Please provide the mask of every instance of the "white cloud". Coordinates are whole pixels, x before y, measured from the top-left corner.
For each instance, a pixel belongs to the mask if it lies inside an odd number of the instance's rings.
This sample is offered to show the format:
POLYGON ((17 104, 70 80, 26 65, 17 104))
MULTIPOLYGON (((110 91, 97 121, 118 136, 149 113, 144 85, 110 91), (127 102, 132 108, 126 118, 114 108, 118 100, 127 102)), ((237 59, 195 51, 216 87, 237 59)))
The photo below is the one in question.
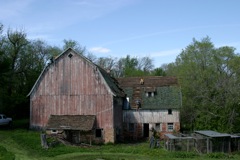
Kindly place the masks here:
POLYGON ((90 52, 99 53, 109 53, 111 50, 107 48, 101 47, 94 47, 89 49, 90 52))

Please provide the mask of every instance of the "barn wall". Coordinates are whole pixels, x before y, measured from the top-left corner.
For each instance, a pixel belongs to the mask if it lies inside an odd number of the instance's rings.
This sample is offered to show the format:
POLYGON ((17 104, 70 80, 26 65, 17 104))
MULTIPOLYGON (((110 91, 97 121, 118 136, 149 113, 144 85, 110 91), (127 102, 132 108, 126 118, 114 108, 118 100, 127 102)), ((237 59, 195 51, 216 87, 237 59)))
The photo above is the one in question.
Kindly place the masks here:
POLYGON ((108 136, 114 132, 111 129, 113 128, 113 96, 110 91, 106 86, 97 68, 93 65, 81 57, 75 54, 75 52, 71 52, 72 56, 70 59, 68 56, 69 53, 65 53, 49 66, 42 76, 39 82, 41 82, 36 86, 34 91, 31 95, 31 111, 30 120, 31 118, 30 126, 31 128, 40 127, 45 127, 49 118, 51 114, 56 115, 96 115, 97 128, 103 128, 108 135, 105 139, 107 141, 114 141, 113 136, 108 136))

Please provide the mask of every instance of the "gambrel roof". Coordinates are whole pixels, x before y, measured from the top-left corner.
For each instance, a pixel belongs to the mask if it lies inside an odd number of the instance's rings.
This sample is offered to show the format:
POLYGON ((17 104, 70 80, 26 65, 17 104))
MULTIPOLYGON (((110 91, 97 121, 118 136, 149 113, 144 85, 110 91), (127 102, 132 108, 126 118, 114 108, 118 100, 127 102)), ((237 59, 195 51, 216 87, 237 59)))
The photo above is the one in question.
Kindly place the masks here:
POLYGON ((116 79, 115 79, 102 68, 99 66, 95 64, 91 61, 82 55, 73 50, 74 49, 69 48, 68 49, 55 58, 53 63, 49 64, 46 66, 45 67, 39 76, 31 90, 27 96, 30 96, 32 93, 38 86, 40 82, 43 75, 48 71, 49 67, 59 60, 60 58, 61 57, 67 54, 74 53, 80 57, 95 68, 100 74, 103 79, 103 80, 105 83, 106 87, 110 89, 110 90, 114 97, 115 96, 123 97, 125 96, 124 92, 118 85, 118 83, 116 79))

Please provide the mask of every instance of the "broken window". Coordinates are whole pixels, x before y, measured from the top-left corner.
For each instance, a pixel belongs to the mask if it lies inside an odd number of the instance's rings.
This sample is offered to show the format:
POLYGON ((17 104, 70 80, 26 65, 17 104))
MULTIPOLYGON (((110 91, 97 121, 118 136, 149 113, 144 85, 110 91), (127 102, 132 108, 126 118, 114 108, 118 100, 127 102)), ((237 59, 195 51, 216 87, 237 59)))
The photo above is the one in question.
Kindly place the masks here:
POLYGON ((96 129, 95 132, 95 137, 97 138, 101 138, 102 136, 102 129, 96 129))
POLYGON ((169 131, 173 131, 174 127, 173 128, 173 123, 169 123, 167 124, 168 130, 169 131))
POLYGON ((160 123, 156 123, 155 126, 156 131, 160 132, 162 129, 161 124, 160 123))

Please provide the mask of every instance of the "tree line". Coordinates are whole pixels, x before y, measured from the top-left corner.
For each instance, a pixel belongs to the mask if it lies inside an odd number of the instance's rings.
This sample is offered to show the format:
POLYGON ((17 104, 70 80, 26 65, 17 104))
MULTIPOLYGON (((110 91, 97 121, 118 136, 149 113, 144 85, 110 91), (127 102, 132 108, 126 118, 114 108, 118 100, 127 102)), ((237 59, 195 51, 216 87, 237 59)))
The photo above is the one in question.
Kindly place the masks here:
POLYGON ((236 52, 235 48, 227 46, 216 48, 208 36, 199 41, 193 38, 193 42, 184 49, 182 51, 177 57, 175 62, 168 64, 165 68, 167 75, 173 75, 178 77, 182 92, 183 98, 181 114, 182 129, 193 130, 214 130, 222 132, 240 132, 240 90, 240 56, 236 52))
POLYGON ((160 68, 154 69, 153 60, 148 57, 131 57, 129 54, 125 57, 120 58, 112 57, 97 57, 93 54, 87 51, 86 48, 81 46, 77 41, 73 40, 63 40, 63 46, 61 47, 53 46, 48 44, 44 41, 39 39, 33 40, 28 39, 27 35, 28 34, 21 30, 12 30, 11 28, 7 29, 5 34, 3 33, 4 29, 4 25, 0 23, 0 89, 0 113, 5 113, 11 115, 15 117, 27 117, 29 114, 29 100, 25 97, 31 89, 44 67, 48 64, 50 60, 60 54, 64 51, 70 47, 90 60, 94 63, 98 65, 107 70, 111 70, 112 75, 115 77, 142 76, 147 75, 159 75, 163 72, 159 72, 160 68))
POLYGON ((111 57, 97 57, 93 54, 89 52, 75 40, 63 40, 63 47, 52 46, 41 40, 29 40, 25 31, 8 29, 3 35, 4 25, 0 24, 0 101, 0 112, 8 114, 18 118, 29 117, 29 100, 26 96, 29 92, 43 69, 49 62, 52 57, 55 57, 70 47, 96 64, 107 70, 111 70, 112 76, 117 77, 142 76, 177 76, 182 92, 182 105, 180 114, 181 128, 184 130, 204 130, 209 129, 224 132, 240 132, 240 114, 240 57, 235 48, 227 46, 216 48, 209 37, 205 37, 199 41, 195 39, 185 48, 179 54, 176 58, 175 62, 165 64, 158 68, 154 68, 153 61, 150 57, 132 57, 129 55, 121 58, 111 57))

